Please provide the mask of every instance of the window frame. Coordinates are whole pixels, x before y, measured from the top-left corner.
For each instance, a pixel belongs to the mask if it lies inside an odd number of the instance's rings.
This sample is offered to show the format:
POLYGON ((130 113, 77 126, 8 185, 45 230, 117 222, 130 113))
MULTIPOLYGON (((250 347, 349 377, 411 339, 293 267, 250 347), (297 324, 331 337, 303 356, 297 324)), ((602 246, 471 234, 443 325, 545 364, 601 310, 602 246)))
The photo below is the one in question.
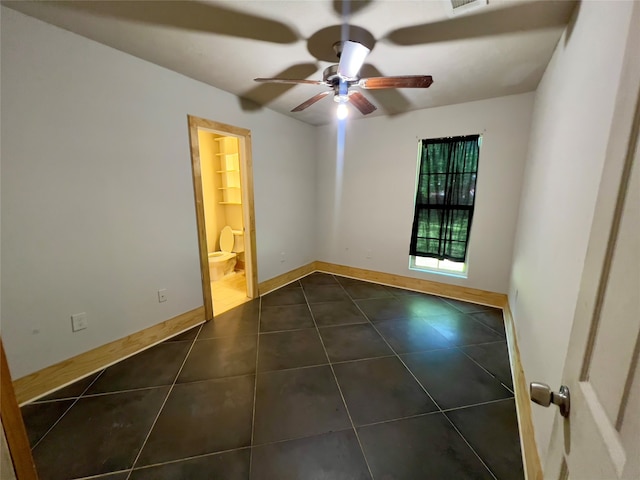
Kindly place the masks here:
MULTIPOLYGON (((444 275, 459 278, 468 278, 469 261, 468 263, 472 224, 469 229, 464 262, 457 262, 445 259, 409 254, 409 263, 408 268, 411 270, 444 275), (433 259, 437 265, 420 265, 422 258, 426 261, 433 259), (462 268, 447 268, 447 263, 462 264, 462 268)), ((482 133, 476 134, 461 135, 449 137, 429 138, 418 139, 417 147, 416 172, 415 177, 414 198, 413 202, 414 210, 414 223, 416 216, 417 200, 418 200, 424 142, 449 141, 457 138, 461 139, 472 136, 477 136, 478 148, 478 156, 475 174, 473 204, 470 209, 475 209, 477 188, 477 179, 479 172, 480 149, 482 145, 483 137, 482 133)), ((412 238, 413 236, 413 226, 412 228, 412 238)), ((440 173, 436 173, 432 175, 437 175, 440 173)))

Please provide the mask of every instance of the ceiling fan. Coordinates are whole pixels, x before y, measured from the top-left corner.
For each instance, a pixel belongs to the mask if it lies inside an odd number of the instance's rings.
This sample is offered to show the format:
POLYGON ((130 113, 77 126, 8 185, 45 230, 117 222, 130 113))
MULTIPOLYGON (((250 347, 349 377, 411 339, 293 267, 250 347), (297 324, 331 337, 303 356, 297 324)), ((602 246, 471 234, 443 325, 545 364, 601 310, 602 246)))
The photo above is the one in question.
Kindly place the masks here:
POLYGON ((377 109, 366 97, 355 88, 372 89, 408 88, 428 88, 433 82, 432 76, 425 75, 385 76, 376 77, 360 78, 359 73, 370 50, 367 46, 355 41, 348 40, 336 42, 333 46, 340 63, 327 67, 324 71, 322 80, 291 79, 277 78, 255 78, 255 82, 268 83, 324 85, 330 89, 314 96, 292 109, 292 113, 302 111, 332 93, 335 101, 339 104, 337 112, 338 118, 345 118, 347 114, 347 103, 351 103, 355 107, 364 115, 370 114, 377 109))

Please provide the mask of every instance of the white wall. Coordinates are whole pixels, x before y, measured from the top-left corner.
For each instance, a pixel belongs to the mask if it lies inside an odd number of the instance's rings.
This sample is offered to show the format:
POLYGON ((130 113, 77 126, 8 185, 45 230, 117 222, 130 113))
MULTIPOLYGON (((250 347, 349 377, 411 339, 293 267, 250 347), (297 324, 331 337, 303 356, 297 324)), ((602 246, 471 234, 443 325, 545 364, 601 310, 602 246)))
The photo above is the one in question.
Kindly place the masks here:
MULTIPOLYGON (((574 23, 561 39, 536 93, 530 147, 525 174, 509 294, 517 330, 522 363, 528 381, 541 381, 557 388, 560 384, 594 210, 621 69, 623 51, 628 30, 632 2, 582 2, 574 23)), ((555 410, 534 407, 533 412, 537 443, 544 466, 555 410)))
POLYGON ((325 126, 318 130, 318 240, 319 260, 362 268, 499 292, 507 292, 513 243, 533 102, 533 93, 525 94, 411 112, 403 115, 349 121, 346 127, 346 146, 341 188, 336 151, 336 126, 325 126), (408 269, 410 238, 413 220, 418 148, 418 139, 473 134, 482 133, 475 210, 468 253, 469 270, 467 279, 413 271, 408 269))
POLYGON ((272 111, 243 112, 237 97, 3 7, 2 12, 2 282, 2 335, 15 378, 122 337, 202 305, 202 298, 188 139, 187 113, 252 130, 259 280, 265 280, 315 259, 313 211, 315 207, 314 128, 272 111), (89 329, 71 334, 70 314, 87 311, 89 329), (168 301, 159 305, 155 291, 168 288, 168 301), (287 261, 279 262, 283 250, 287 261))

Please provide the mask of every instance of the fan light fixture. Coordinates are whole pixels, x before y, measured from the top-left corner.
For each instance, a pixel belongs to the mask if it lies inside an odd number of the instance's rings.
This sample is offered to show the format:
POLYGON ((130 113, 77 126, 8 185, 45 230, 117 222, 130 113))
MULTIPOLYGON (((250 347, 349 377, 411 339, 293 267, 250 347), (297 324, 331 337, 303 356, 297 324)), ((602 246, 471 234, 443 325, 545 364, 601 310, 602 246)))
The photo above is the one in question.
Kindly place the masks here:
POLYGON ((339 103, 336 110, 336 115, 339 120, 345 120, 348 115, 348 109, 346 104, 344 103, 339 103))

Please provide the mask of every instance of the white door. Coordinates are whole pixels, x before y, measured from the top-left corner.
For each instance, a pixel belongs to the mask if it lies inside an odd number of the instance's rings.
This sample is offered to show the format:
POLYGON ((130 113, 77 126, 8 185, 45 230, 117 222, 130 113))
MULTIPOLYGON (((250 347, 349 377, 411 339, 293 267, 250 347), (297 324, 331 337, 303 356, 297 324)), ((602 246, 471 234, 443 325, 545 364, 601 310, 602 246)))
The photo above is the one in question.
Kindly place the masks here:
MULTIPOLYGON (((640 345, 640 171, 640 56, 637 49, 640 44, 640 2, 633 7, 631 26, 606 157, 568 351, 563 374, 563 383, 569 387, 571 404, 568 418, 556 415, 545 471, 545 479, 599 480, 640 479, 640 369, 637 364, 640 345)), ((617 88, 611 84, 602 88, 617 88)))

